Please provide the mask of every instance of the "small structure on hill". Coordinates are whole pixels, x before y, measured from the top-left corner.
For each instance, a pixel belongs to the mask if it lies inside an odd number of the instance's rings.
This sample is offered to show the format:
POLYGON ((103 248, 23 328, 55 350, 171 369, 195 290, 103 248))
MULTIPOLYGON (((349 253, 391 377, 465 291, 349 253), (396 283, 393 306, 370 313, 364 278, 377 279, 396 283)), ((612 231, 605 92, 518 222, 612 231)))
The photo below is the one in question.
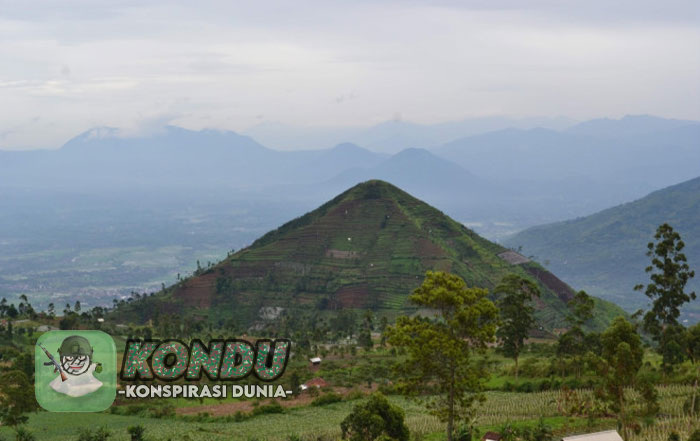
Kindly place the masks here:
POLYGON ((321 361, 322 361, 320 357, 314 357, 309 359, 310 364, 309 365, 309 369, 312 371, 316 371, 320 367, 321 361))
POLYGON ((562 438, 562 441, 624 441, 621 437, 616 430, 605 431, 578 435, 566 437, 562 438))
POLYGON ((483 441, 501 441, 502 437, 502 435, 496 432, 489 431, 484 434, 481 439, 483 441))
POLYGON ((310 380, 305 383, 301 384, 299 387, 302 392, 312 387, 319 388, 323 388, 328 386, 328 383, 323 379, 319 377, 310 380))

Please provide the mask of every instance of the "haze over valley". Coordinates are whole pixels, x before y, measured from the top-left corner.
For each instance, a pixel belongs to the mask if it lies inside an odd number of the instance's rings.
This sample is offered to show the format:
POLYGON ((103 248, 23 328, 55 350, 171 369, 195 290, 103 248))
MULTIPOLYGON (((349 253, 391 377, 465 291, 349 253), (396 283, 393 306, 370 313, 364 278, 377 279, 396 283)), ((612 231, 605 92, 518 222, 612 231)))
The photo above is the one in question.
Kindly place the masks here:
MULTIPOLYGON (((310 210, 356 184, 372 179, 383 179, 434 206, 489 239, 513 245, 508 236, 530 227, 580 217, 643 197, 649 192, 700 176, 700 122, 666 119, 649 116, 629 116, 619 119, 598 119, 576 123, 562 118, 519 120, 504 118, 477 119, 434 125, 421 125, 392 121, 362 130, 305 129, 294 141, 317 148, 318 132, 336 144, 325 148, 289 150, 287 145, 264 145, 251 136, 216 130, 193 131, 169 125, 142 136, 114 128, 96 128, 79 135, 55 150, 0 151, 0 200, 13 210, 0 211, 0 295, 13 299, 23 293, 33 294, 39 306, 79 297, 88 305, 105 304, 134 292, 152 292, 201 266, 219 261, 231 251, 241 249, 266 232, 310 210)), ((589 274, 568 266, 563 278, 575 287, 587 286, 593 295, 605 295, 608 289, 582 283, 589 274)), ((545 253, 525 246, 523 253, 532 253, 545 265, 555 260, 545 253)), ((259 126, 254 132, 260 138, 274 141, 276 132, 259 126)), ((638 305, 621 301, 622 306, 638 305)))

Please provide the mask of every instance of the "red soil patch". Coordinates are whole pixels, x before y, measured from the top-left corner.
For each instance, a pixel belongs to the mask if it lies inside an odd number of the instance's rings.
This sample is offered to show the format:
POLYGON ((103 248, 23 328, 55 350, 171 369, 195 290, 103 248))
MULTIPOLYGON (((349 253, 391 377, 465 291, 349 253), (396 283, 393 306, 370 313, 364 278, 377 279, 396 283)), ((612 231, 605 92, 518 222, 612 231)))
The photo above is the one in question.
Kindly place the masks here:
POLYGON ((425 238, 421 238, 416 241, 415 246, 416 251, 419 256, 423 257, 438 258, 446 256, 446 254, 444 250, 433 242, 425 238))
POLYGON ((349 285, 341 287, 334 295, 333 299, 340 304, 342 308, 360 308, 364 307, 369 296, 369 290, 367 284, 360 284, 356 285, 349 285))
POLYGON ((201 275, 184 281, 184 285, 175 291, 174 297, 182 300, 185 306, 199 308, 209 308, 211 304, 211 298, 214 291, 214 287, 217 275, 212 272, 210 273, 201 275))
POLYGON ((549 271, 534 267, 524 267, 528 272, 534 276, 557 295, 560 300, 567 302, 573 298, 575 294, 574 290, 561 280, 549 271))
POLYGON ((359 253, 355 251, 346 251, 340 250, 330 249, 326 251, 325 256, 328 257, 342 259, 351 259, 357 257, 359 257, 359 253))

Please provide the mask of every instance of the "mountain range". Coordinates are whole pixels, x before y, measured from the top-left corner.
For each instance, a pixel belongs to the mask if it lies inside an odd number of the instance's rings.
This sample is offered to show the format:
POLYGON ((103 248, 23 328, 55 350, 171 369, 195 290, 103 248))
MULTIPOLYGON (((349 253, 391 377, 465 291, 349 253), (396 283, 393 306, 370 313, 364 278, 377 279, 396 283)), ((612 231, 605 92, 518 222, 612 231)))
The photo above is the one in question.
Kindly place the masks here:
MULTIPOLYGON (((649 192, 700 175, 700 123, 643 116, 630 116, 617 120, 590 120, 559 131, 543 128, 525 129, 511 128, 469 136, 419 149, 406 140, 406 147, 393 154, 379 153, 351 143, 343 143, 329 149, 289 151, 273 150, 244 135, 213 130, 192 131, 170 126, 146 136, 126 136, 114 128, 93 129, 76 137, 57 150, 33 151, 0 151, 0 188, 31 188, 102 193, 116 190, 178 192, 223 190, 249 193, 253 195, 278 194, 280 198, 305 201, 307 206, 319 203, 351 185, 373 178, 387 180, 403 187, 494 238, 534 225, 581 216, 640 197, 649 192)), ((432 130, 445 136, 459 132, 448 127, 469 125, 455 123, 431 126, 432 130)), ((418 129, 402 121, 392 132, 407 136, 418 129)), ((376 126, 367 132, 384 132, 383 126, 376 126)))
POLYGON ((216 130, 193 131, 171 126, 137 136, 114 128, 96 128, 81 134, 57 150, 0 151, 0 205, 12 208, 0 211, 0 296, 15 297, 22 293, 36 293, 44 298, 90 294, 92 301, 128 294, 132 290, 148 290, 174 280, 177 273, 193 270, 194 261, 218 260, 229 250, 249 245, 258 235, 308 211, 359 182, 377 178, 396 184, 489 239, 499 240, 528 227, 580 217, 645 196, 650 192, 700 175, 700 123, 643 116, 630 116, 617 120, 600 119, 575 124, 570 121, 489 119, 423 126, 395 120, 362 131, 327 131, 338 139, 348 141, 320 150, 277 151, 246 135, 216 130), (148 269, 135 263, 145 260, 149 249, 157 249, 159 258, 149 258, 148 269))
MULTIPOLYGON (((696 178, 652 193, 636 201, 624 204, 578 219, 530 228, 505 241, 506 245, 520 249, 527 255, 532 255, 573 286, 616 303, 629 311, 648 307, 649 300, 642 292, 632 291, 635 285, 648 283, 650 276, 643 271, 650 263, 650 258, 646 256, 648 242, 652 242, 656 228, 663 223, 668 223, 679 233, 685 244, 683 251, 691 268, 698 274, 688 283, 686 291, 700 293, 700 178, 696 178)), ((682 310, 683 318, 693 322, 700 322, 700 298, 686 305, 682 310)))

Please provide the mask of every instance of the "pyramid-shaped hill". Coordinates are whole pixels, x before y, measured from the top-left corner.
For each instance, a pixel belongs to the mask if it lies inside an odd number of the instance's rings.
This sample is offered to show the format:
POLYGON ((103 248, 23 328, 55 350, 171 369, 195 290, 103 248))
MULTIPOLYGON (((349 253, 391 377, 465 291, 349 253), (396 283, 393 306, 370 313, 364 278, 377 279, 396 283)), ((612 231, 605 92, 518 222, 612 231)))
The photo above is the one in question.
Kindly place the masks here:
MULTIPOLYGON (((539 265, 481 237, 436 209, 388 183, 373 180, 356 185, 320 207, 268 233, 250 245, 210 268, 169 288, 152 299, 161 303, 135 312, 146 320, 155 310, 194 314, 216 322, 232 318, 242 325, 248 326, 283 309, 290 312, 304 310, 372 309, 389 317, 417 311, 408 300, 409 295, 422 281, 427 270, 449 271, 462 277, 468 285, 492 289, 507 273, 517 273, 539 282, 543 294, 535 304, 541 324, 550 329, 563 326, 567 310, 566 303, 574 294, 573 290, 539 265)), ((622 311, 612 305, 597 301, 600 326, 622 311)))

